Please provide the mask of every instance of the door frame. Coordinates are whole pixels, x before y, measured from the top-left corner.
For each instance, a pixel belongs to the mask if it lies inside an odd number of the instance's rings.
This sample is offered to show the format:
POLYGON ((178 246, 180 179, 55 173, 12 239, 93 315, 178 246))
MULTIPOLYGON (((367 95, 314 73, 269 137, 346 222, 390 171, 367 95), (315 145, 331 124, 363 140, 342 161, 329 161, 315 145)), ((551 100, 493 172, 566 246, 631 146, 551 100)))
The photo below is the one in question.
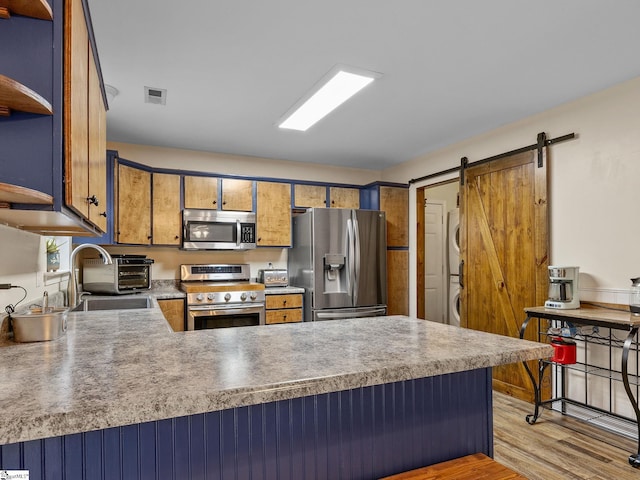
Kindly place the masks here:
POLYGON ((415 205, 416 217, 416 285, 415 293, 416 299, 416 318, 425 319, 425 298, 424 294, 425 290, 425 249, 424 242, 425 228, 424 221, 426 192, 428 189, 442 185, 453 183, 459 183, 459 177, 454 177, 416 188, 416 201, 415 205))
MULTIPOLYGON (((430 200, 427 198, 424 203, 423 220, 426 226, 426 222, 424 219, 426 212, 427 203, 434 205, 440 205, 442 212, 442 236, 441 241, 443 254, 441 258, 441 266, 443 267, 441 283, 441 287, 443 292, 443 296, 441 300, 441 307, 444 313, 442 319, 442 323, 448 323, 448 313, 447 309, 448 305, 448 283, 449 279, 448 268, 448 212, 447 203, 445 200, 437 199, 430 200)), ((426 284, 423 291, 425 314, 424 318, 426 318, 426 284)), ((426 269, 426 246, 424 246, 425 252, 425 271, 426 269)), ((425 242, 426 235, 423 238, 423 245, 425 242)))

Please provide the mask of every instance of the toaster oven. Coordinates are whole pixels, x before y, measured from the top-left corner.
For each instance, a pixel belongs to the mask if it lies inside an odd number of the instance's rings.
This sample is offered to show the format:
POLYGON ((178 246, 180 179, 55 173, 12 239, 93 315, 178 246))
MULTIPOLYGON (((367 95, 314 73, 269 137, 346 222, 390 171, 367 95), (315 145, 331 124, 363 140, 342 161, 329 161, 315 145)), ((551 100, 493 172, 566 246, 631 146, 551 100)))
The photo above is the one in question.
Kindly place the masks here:
POLYGON ((92 293, 115 294, 124 294, 151 289, 151 265, 155 262, 143 255, 112 255, 113 264, 104 264, 101 259, 85 259, 83 265, 83 290, 92 293))

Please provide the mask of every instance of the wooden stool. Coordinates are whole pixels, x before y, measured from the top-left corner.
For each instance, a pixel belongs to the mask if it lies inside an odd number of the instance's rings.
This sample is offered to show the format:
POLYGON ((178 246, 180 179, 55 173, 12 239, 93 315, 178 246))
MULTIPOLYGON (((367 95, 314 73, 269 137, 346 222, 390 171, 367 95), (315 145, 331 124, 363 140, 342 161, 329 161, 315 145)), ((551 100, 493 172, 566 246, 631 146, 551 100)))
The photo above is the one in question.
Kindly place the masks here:
POLYGON ((482 453, 475 454, 451 460, 414 470, 386 477, 380 480, 527 480, 525 477, 502 465, 482 453))

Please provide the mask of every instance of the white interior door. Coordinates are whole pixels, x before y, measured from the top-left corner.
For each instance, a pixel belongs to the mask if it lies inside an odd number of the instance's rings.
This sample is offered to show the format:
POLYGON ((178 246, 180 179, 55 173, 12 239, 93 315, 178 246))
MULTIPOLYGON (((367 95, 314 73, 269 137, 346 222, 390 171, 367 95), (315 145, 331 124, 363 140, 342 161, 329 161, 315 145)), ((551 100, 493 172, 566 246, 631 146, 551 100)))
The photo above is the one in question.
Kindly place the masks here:
POLYGON ((446 202, 442 200, 432 200, 426 199, 425 204, 425 301, 425 319, 447 324, 447 294, 446 255, 446 202))

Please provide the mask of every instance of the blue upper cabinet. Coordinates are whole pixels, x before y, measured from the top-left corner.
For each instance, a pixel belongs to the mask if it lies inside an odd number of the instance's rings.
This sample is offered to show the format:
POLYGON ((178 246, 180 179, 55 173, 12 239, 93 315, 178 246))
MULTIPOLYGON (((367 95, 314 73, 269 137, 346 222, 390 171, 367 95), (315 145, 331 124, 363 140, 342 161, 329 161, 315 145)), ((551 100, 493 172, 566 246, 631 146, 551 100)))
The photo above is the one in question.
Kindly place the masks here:
POLYGON ((0 209, 0 222, 39 233, 55 234, 94 235, 106 230, 106 102, 87 4, 85 0, 53 0, 49 3, 41 1, 27 2, 26 12, 0 8, 0 93, 0 155, 0 202, 10 207, 0 209), (21 106, 34 101, 50 108, 51 114, 21 106), (41 20, 48 9, 52 20, 41 20))

